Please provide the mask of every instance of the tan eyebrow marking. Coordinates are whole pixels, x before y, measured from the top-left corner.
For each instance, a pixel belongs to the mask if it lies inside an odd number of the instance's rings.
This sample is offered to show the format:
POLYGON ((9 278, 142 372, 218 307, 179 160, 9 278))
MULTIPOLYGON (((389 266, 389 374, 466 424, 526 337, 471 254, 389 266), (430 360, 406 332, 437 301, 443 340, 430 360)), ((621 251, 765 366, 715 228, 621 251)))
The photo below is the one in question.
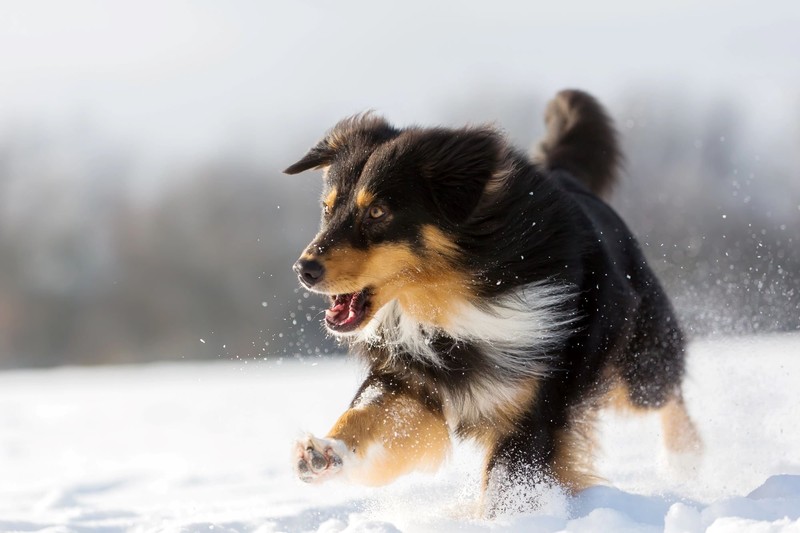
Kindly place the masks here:
POLYGON ((360 208, 365 208, 369 206, 373 202, 375 198, 374 194, 363 188, 358 191, 356 198, 356 205, 360 208))

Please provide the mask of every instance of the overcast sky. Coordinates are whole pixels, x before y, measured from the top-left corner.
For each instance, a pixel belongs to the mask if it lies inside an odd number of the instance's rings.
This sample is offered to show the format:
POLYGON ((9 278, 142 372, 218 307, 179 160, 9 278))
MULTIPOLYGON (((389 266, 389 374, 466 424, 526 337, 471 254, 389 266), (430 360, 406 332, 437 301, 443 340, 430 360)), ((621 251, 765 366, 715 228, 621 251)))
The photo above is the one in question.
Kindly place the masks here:
POLYGON ((378 109, 399 123, 435 121, 437 105, 472 94, 529 90, 543 98, 566 86, 586 88, 603 99, 613 99, 631 88, 673 91, 703 99, 732 96, 770 120, 798 120, 800 100, 800 2, 740 1, 736 0, 645 2, 630 0, 575 2, 406 0, 401 2, 224 1, 137 2, 19 0, 4 2, 0 14, 0 122, 86 120, 125 139, 175 151, 204 150, 246 127, 278 137, 286 126, 330 124, 341 116, 369 108, 378 109))

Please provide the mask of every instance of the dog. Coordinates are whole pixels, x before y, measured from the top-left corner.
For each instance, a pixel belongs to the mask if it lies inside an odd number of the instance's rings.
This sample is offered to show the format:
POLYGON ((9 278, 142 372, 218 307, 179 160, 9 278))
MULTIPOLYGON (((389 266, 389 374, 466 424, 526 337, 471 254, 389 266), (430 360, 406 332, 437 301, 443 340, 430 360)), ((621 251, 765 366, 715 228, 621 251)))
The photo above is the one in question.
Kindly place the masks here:
POLYGON ((414 470, 436 470, 448 455, 453 438, 475 440, 486 452, 482 487, 488 515, 502 505, 503 486, 528 482, 557 484, 573 494, 597 482, 592 469, 593 427, 597 410, 609 406, 640 411, 660 410, 667 450, 684 451, 700 448, 699 435, 686 409, 681 389, 685 368, 685 338, 668 299, 626 223, 602 200, 614 186, 622 158, 615 130, 604 108, 589 93, 564 89, 550 102, 545 111, 546 133, 534 158, 515 150, 495 127, 433 128, 398 128, 370 112, 341 120, 304 157, 284 171, 287 175, 320 168, 324 178, 321 229, 293 267, 303 287, 330 299, 323 322, 330 333, 351 348, 368 366, 368 374, 349 407, 323 439, 308 434, 295 445, 295 470, 301 480, 314 483, 340 477, 368 485, 382 485, 414 470))

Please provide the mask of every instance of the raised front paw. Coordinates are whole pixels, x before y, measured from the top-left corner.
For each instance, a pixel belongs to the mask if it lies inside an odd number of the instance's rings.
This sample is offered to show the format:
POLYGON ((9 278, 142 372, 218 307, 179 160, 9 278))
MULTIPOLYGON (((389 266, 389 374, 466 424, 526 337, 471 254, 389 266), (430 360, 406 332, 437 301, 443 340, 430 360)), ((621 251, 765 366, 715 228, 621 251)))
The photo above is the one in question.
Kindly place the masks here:
POLYGON ((310 483, 320 482, 329 479, 341 471, 343 464, 342 453, 335 450, 342 448, 343 443, 335 440, 317 438, 309 435, 295 443, 295 469, 299 478, 303 481, 310 483))

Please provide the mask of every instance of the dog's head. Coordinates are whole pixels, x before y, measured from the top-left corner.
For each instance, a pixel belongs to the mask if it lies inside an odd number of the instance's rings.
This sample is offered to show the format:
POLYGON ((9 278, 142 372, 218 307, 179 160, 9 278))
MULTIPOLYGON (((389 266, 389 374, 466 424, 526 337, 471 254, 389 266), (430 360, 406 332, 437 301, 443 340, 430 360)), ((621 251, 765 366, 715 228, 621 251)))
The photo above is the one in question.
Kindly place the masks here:
POLYGON ((423 323, 440 324, 446 322, 449 310, 460 301, 470 297, 470 281, 457 240, 459 227, 473 213, 485 191, 497 177, 505 147, 502 137, 492 128, 468 128, 457 130, 412 128, 400 130, 371 113, 342 120, 299 161, 286 169, 286 173, 293 174, 314 168, 324 170, 321 229, 294 266, 301 283, 310 290, 330 296, 331 304, 325 315, 325 323, 330 332, 342 336, 359 332, 382 307, 396 299, 404 311, 423 323))

